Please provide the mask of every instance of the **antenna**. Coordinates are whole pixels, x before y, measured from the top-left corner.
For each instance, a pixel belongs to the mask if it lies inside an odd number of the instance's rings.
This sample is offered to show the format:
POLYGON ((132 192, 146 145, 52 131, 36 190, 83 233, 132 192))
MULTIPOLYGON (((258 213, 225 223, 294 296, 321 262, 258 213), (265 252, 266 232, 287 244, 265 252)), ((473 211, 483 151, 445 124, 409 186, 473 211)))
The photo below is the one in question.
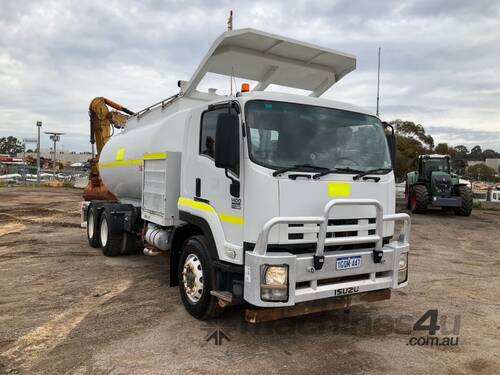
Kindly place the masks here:
POLYGON ((230 12, 229 17, 227 23, 227 27, 228 31, 234 30, 233 29, 233 12, 231 9, 230 12))
MULTIPOLYGON (((227 23, 227 27, 228 31, 232 31, 233 29, 233 12, 231 9, 230 11, 227 23)), ((233 94, 233 83, 234 67, 232 67, 232 73, 230 77, 230 96, 234 95, 233 94)))
POLYGON ((378 52, 378 64, 377 83, 377 89, 376 108, 376 112, 377 118, 379 115, 379 102, 380 96, 379 98, 380 80, 380 61, 381 51, 381 47, 379 47, 378 52))

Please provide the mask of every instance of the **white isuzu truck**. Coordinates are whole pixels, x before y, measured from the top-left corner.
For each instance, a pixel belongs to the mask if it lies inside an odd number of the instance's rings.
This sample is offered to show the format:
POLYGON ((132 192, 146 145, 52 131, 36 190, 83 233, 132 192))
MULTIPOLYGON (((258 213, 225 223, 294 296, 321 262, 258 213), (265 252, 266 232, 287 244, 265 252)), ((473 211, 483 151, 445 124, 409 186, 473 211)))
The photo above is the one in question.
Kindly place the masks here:
POLYGON ((183 303, 188 312, 198 319, 214 318, 226 305, 248 303, 255 312, 271 311, 274 317, 284 317, 338 306, 390 298, 390 290, 407 286, 410 220, 408 215, 395 212, 395 181, 393 172, 394 134, 370 111, 350 105, 319 98, 333 84, 355 69, 356 58, 348 54, 251 29, 224 32, 214 43, 189 81, 179 81, 180 93, 135 114, 108 141, 100 155, 99 170, 104 182, 118 200, 83 202, 82 210, 89 243, 94 247, 101 247, 104 255, 113 256, 135 252, 139 246, 147 254, 170 253, 170 286, 178 285, 183 303), (247 83, 235 94, 220 96, 213 88, 204 93, 196 89, 207 72, 236 77, 259 82, 250 91, 247 83), (272 84, 310 91, 309 96, 268 92, 264 90, 272 84), (402 222, 400 236, 394 236, 396 220, 402 222))

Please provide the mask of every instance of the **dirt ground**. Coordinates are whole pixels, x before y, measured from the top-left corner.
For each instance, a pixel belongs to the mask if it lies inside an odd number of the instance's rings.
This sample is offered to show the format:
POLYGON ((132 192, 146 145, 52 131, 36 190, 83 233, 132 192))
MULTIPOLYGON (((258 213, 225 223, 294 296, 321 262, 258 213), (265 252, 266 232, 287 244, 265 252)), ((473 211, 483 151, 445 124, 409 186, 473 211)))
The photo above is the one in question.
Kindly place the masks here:
POLYGON ((412 216, 409 287, 393 292, 391 300, 351 308, 350 312, 336 311, 257 325, 248 324, 243 319, 244 308, 231 308, 218 321, 202 322, 195 320, 184 311, 176 288, 168 288, 169 270, 167 256, 149 257, 141 255, 106 259, 99 251, 88 246, 84 229, 79 227, 79 205, 81 191, 69 189, 44 189, 0 188, 0 373, 113 373, 155 374, 160 373, 268 373, 431 374, 500 374, 500 212, 475 210, 469 219, 437 210, 424 216, 412 216), (448 337, 459 340, 455 346, 424 345, 428 332, 412 330, 413 324, 428 310, 437 310, 440 329, 435 335, 442 343, 448 337), (219 345, 205 339, 217 327, 230 338, 219 345), (411 338, 422 340, 422 346, 411 344, 411 338))

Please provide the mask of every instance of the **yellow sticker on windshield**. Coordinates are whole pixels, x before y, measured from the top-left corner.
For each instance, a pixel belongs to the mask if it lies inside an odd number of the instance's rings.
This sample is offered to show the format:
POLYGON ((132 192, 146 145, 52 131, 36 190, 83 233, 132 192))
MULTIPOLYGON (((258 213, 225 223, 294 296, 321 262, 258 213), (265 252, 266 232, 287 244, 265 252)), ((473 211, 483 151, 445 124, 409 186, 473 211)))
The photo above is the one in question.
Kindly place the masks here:
POLYGON ((347 197, 351 196, 350 185, 352 185, 348 182, 329 182, 328 185, 328 196, 333 197, 347 197))

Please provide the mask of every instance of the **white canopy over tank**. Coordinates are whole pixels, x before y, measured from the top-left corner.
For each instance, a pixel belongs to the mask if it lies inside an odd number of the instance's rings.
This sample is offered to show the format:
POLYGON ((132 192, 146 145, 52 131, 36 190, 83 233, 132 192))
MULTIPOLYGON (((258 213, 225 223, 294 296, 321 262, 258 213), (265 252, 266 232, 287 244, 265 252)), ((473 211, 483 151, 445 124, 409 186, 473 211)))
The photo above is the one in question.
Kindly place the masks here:
POLYGON ((355 69, 356 61, 354 56, 302 42, 252 29, 243 29, 224 32, 213 44, 188 82, 181 82, 181 92, 171 97, 147 107, 129 118, 124 128, 114 134, 106 144, 100 154, 99 169, 104 182, 110 191, 123 202, 137 205, 141 203, 144 160, 152 155, 159 155, 177 153, 182 156, 185 125, 190 115, 189 109, 198 107, 229 97, 216 94, 214 90, 207 92, 196 91, 196 87, 207 73, 214 73, 229 76, 233 76, 259 82, 253 91, 262 91, 271 84, 307 90, 311 91, 310 96, 318 97, 345 75, 355 69))
POLYGON ((212 73, 237 77, 260 82, 253 90, 257 91, 264 90, 268 85, 273 84, 311 91, 310 96, 319 97, 334 84, 356 67, 356 58, 352 55, 257 30, 247 28, 223 33, 213 44, 203 59, 190 80, 182 85, 182 92, 185 97, 191 96, 206 73, 212 73))

